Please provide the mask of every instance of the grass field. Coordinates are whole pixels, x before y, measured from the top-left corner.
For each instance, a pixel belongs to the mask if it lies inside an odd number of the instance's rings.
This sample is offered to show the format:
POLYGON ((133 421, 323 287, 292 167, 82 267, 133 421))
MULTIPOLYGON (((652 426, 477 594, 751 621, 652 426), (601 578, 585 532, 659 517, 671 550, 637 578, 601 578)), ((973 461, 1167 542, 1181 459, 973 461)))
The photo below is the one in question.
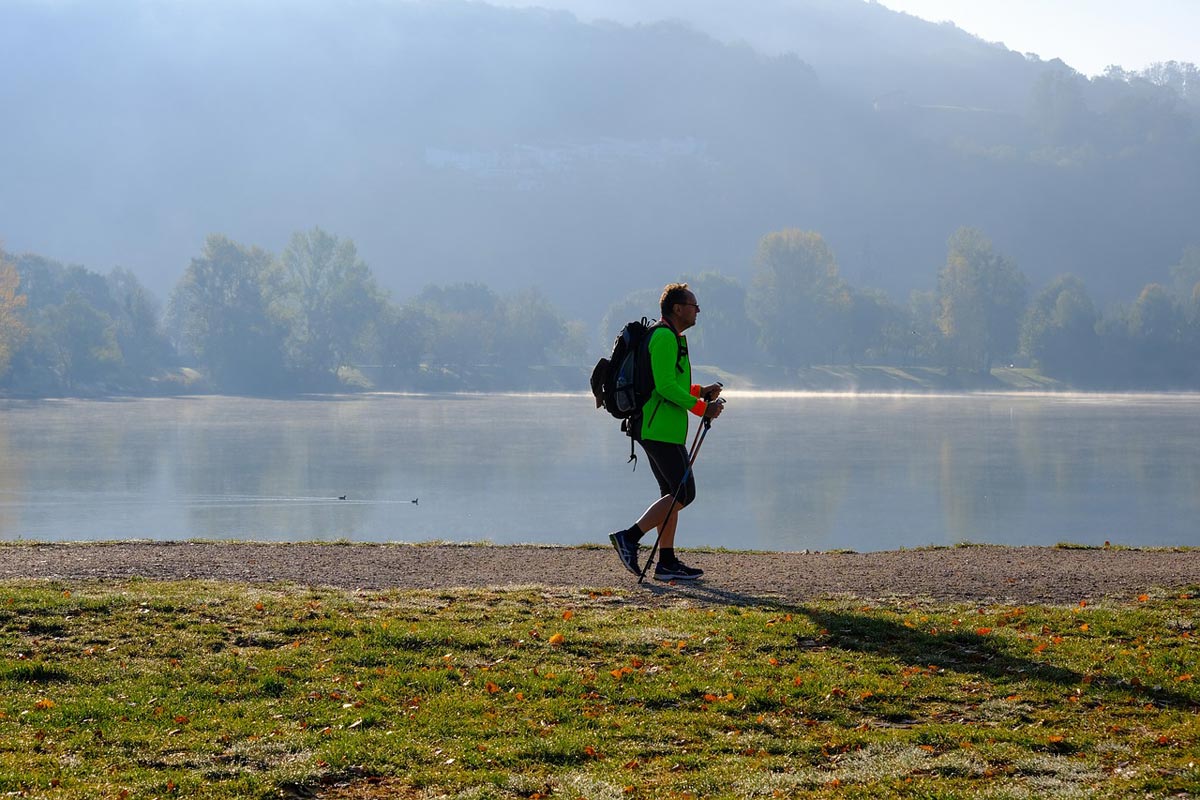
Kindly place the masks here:
POLYGON ((540 591, 354 592, 216 583, 135 582, 98 584, 0 583, 0 795, 63 798, 461 797, 466 798, 899 797, 1200 796, 1200 650, 1197 645, 1200 588, 1130 597, 1121 603, 1064 607, 957 606, 832 600, 793 606, 754 601, 702 604, 685 598, 646 606, 637 593, 540 591))

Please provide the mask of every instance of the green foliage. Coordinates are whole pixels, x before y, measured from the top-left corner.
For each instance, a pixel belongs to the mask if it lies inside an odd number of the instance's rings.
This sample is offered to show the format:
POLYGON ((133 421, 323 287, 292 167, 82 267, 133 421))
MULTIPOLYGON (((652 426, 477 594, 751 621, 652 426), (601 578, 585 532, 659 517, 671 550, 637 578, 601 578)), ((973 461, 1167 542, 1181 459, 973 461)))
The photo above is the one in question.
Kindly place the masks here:
POLYGON ((766 235, 759 244, 755 262, 755 270, 747 300, 749 316, 758 323, 763 349, 782 366, 802 366, 820 362, 832 354, 845 331, 846 314, 851 304, 849 288, 841 278, 834 255, 820 234, 791 228, 766 235))
POLYGON ((695 277, 685 276, 683 280, 697 296, 702 307, 696 328, 687 334, 698 363, 734 366, 756 360, 758 356, 758 326, 747 313, 747 292, 739 282, 715 271, 706 271, 695 277))
POLYGON ((607 355, 624 325, 628 322, 645 318, 650 322, 659 318, 661 313, 660 307, 661 287, 656 289, 639 289, 630 292, 609 307, 602 319, 600 326, 600 349, 607 355))
POLYGON ((148 378, 171 363, 172 354, 158 319, 158 310, 153 300, 132 274, 119 268, 106 277, 79 266, 68 266, 29 253, 16 258, 16 268, 29 301, 24 316, 28 335, 13 356, 13 366, 7 385, 22 391, 43 394, 84 391, 137 391, 148 387, 148 378))
POLYGON ((273 291, 268 299, 271 316, 286 325, 287 333, 283 346, 288 367, 303 376, 307 384, 318 386, 332 381, 338 367, 348 364, 362 352, 370 322, 383 312, 384 298, 366 264, 359 259, 353 241, 333 236, 318 228, 294 234, 281 258, 282 278, 277 284, 268 284, 273 291))
POLYGON ((103 383, 115 377, 123 362, 123 355, 117 341, 116 326, 112 318, 92 305, 79 292, 71 291, 62 304, 45 309, 38 335, 50 337, 46 349, 51 358, 50 367, 62 380, 64 387, 69 390, 81 384, 103 383))
POLYGON ((179 333, 181 350, 193 356, 211 375, 216 385, 237 391, 274 391, 286 385, 283 366, 287 331, 282 321, 270 315, 270 301, 283 293, 284 276, 269 254, 259 248, 240 245, 223 236, 213 234, 207 238, 204 253, 193 260, 172 295, 171 310, 179 333))
MULTIPOLYGON (((1200 245, 1191 244, 1185 248, 1181 260, 1170 268, 1170 274, 1176 294, 1185 301, 1193 300, 1200 289, 1200 245)), ((1199 95, 1200 90, 1196 90, 1199 95)))
POLYGON ((122 268, 116 268, 107 277, 109 293, 116 310, 114 318, 116 341, 123 358, 125 372, 130 379, 141 378, 152 375, 175 361, 174 351, 163 329, 161 305, 140 283, 132 273, 122 268))
POLYGON ((1025 313, 1021 328, 1021 351, 1034 360, 1047 374, 1058 377, 1091 380, 1099 366, 1098 336, 1095 329, 1099 317, 1082 281, 1074 276, 1062 276, 1035 297, 1025 313))
POLYGON ((436 364, 469 367, 492 365, 507 367, 523 367, 546 364, 556 356, 579 352, 579 333, 577 328, 569 332, 566 322, 538 290, 532 289, 504 298, 485 285, 478 283, 462 283, 444 286, 430 285, 405 307, 409 320, 425 320, 430 325, 425 341, 430 360, 436 364))
POLYGON ((1026 279, 1010 260, 995 251, 990 240, 978 229, 962 227, 949 239, 947 262, 939 274, 940 328, 946 340, 948 365, 983 373, 989 371, 994 359, 1007 357, 1016 352, 1018 342, 1018 321, 1024 309, 1026 294, 1026 279))
POLYGON ((20 310, 26 306, 27 296, 18 293, 20 278, 14 265, 6 260, 4 252, 0 248, 0 378, 7 372, 14 351, 20 346, 27 334, 27 329, 20 319, 20 310))

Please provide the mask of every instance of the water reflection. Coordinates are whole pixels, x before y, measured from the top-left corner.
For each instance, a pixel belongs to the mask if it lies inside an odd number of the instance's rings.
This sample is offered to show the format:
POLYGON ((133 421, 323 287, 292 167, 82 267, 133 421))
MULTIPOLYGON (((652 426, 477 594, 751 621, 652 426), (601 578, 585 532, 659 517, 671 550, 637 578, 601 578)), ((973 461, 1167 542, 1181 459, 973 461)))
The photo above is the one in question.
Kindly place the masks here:
MULTIPOLYGON (((653 482, 645 464, 632 474, 625 464, 629 444, 585 396, 372 396, 282 401, 211 397, 149 400, 0 402, 0 537, 11 539, 210 538, 603 543, 608 532, 631 522, 652 498, 653 482)), ((739 396, 735 395, 707 439, 697 466, 699 497, 682 519, 681 544, 769 549, 885 549, 967 541, 1046 544, 1061 541, 1162 545, 1197 544, 1191 523, 1200 503, 1200 429, 1193 423, 1200 396, 1101 397, 1061 396, 864 397, 807 395, 739 396)))

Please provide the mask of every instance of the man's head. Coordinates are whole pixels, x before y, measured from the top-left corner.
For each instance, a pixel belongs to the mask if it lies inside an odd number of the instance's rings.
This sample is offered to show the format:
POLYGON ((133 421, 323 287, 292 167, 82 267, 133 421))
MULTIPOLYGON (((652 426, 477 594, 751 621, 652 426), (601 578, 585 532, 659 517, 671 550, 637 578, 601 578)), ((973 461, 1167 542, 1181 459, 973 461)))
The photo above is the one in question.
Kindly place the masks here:
POLYGON ((667 285, 664 289, 660 299, 660 311, 663 319, 668 321, 679 333, 695 324, 699 308, 695 296, 690 290, 687 283, 673 283, 667 285))

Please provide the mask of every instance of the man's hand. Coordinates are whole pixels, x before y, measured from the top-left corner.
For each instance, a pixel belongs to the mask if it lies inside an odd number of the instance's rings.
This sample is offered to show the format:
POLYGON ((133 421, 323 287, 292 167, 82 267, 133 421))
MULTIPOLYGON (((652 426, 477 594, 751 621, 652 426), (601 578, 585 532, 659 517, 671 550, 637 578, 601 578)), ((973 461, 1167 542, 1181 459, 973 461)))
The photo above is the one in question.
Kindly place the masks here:
POLYGON ((719 397, 722 389, 722 384, 719 383, 715 383, 701 388, 701 395, 707 402, 711 403, 719 397))
POLYGON ((724 406, 724 401, 713 401, 708 404, 703 415, 705 419, 714 419, 720 416, 724 406))

